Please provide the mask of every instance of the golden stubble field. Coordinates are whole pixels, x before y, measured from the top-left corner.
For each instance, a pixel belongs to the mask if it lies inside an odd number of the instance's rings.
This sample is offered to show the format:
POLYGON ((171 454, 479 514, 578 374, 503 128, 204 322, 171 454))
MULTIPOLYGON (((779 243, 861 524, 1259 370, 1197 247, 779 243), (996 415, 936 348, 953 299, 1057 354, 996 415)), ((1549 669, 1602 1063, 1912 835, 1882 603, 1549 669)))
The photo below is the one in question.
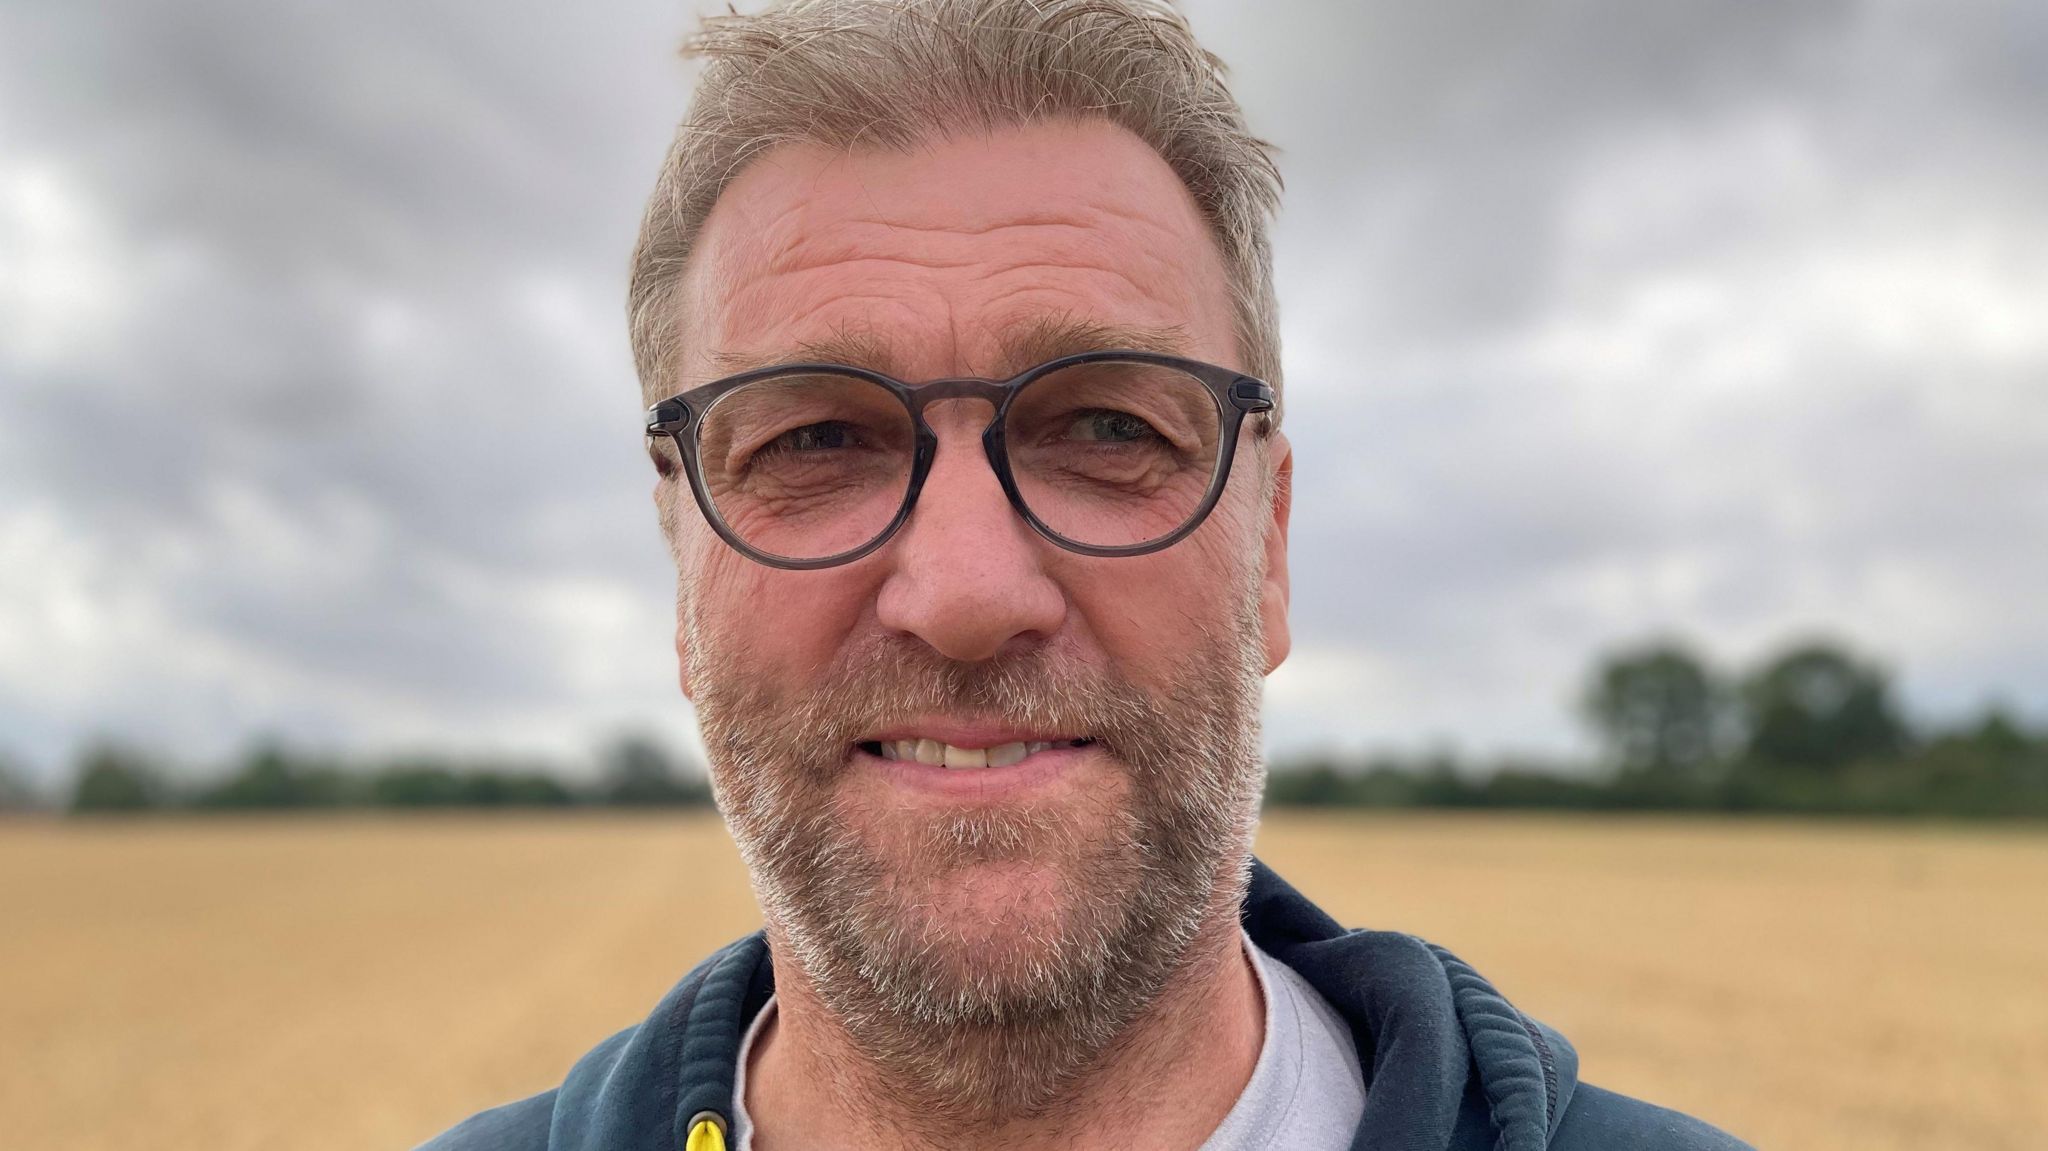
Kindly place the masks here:
MULTIPOLYGON (((583 1049, 640 1017, 701 954, 758 923, 741 864, 712 817, 561 816, 0 824, 0 1146, 41 1150, 405 1149, 475 1109, 551 1086, 583 1049)), ((2048 1144, 2048 835, 2038 830, 1428 815, 1270 816, 1260 854, 1345 922, 1421 933, 1463 954, 1518 1003, 1574 1040, 1588 1080, 1698 1113, 1768 1149, 2018 1149, 2048 1144)))

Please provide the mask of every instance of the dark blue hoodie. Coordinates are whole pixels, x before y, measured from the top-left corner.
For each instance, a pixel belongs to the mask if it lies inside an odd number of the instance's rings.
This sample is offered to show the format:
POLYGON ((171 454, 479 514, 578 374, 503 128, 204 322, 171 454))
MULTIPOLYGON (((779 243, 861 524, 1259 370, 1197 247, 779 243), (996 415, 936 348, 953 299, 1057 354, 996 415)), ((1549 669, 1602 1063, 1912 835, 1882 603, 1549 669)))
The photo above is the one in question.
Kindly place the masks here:
MULTIPOLYGON (((1638 1151, 1724 1151, 1748 1146, 1695 1119, 1576 1081, 1577 1055, 1560 1034, 1522 1014, 1477 973, 1445 949, 1403 933, 1345 930, 1265 866, 1256 862, 1241 920, 1256 944, 1297 971, 1349 1021, 1367 1078, 1366 1106, 1352 1142, 1353 1151, 1638 1151)), ((773 992, 772 972, 764 939, 757 933, 720 950, 683 978, 645 1021, 606 1040, 577 1062, 560 1088, 474 1116, 424 1145, 421 1151, 682 1151, 692 1119, 709 1111, 729 1121, 736 1061, 744 1029, 773 992)))

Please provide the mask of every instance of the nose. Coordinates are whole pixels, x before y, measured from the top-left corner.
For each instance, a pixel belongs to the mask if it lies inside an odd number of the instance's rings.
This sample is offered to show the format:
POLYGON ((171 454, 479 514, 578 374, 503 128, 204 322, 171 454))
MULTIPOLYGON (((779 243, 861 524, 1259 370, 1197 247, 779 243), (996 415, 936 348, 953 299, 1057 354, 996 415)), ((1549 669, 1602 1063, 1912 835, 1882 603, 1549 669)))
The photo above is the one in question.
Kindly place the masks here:
POLYGON ((1059 632, 1067 609, 1064 591, 1042 565, 1051 545, 1039 538, 1011 507, 977 437, 986 420, 932 420, 941 444, 911 517, 883 552, 892 567, 878 594, 877 612, 880 625, 916 637, 947 658, 964 662, 981 662, 1014 648, 1042 642, 1059 632))

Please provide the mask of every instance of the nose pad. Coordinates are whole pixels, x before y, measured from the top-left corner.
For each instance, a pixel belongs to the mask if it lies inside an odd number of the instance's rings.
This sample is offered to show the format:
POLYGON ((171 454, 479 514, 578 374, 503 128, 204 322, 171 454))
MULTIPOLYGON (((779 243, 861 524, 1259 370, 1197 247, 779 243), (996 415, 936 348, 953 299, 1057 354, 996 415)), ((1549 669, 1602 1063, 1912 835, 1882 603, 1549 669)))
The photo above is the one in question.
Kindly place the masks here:
POLYGON ((984 454, 991 469, 1005 487, 1009 487, 1009 482, 1003 458, 1007 450, 1000 420, 992 419, 983 432, 981 439, 984 454))
POLYGON ((935 400, 925 405, 919 414, 919 419, 926 430, 942 440, 949 429, 956 437, 971 432, 976 428, 971 410, 975 406, 986 409, 987 416, 980 426, 984 434, 996 425, 996 406, 991 400, 977 396, 956 396, 935 400))
MULTIPOLYGON (((988 397, 974 395, 934 400, 917 416, 929 438, 919 445, 919 481, 907 529, 923 518, 928 524, 933 515, 947 519, 977 501, 998 500, 1020 528, 1027 527, 1002 459, 1005 451, 998 404, 988 397), (976 468, 967 436, 978 430, 984 472, 976 468), (961 400, 979 405, 980 410, 970 407, 961 400), (926 424, 926 411, 934 415, 926 424), (932 513, 919 516, 928 507, 932 513)), ((985 511, 994 505, 981 504, 985 511)))
POLYGON ((930 435, 933 445, 931 458, 927 461, 928 469, 941 464, 940 453, 948 441, 961 446, 978 427, 982 453, 992 472, 1000 479, 1002 472, 999 462, 1001 438, 995 403, 978 395, 943 398, 927 404, 917 417, 923 431, 930 435), (974 407, 985 409, 986 417, 978 425, 974 407))

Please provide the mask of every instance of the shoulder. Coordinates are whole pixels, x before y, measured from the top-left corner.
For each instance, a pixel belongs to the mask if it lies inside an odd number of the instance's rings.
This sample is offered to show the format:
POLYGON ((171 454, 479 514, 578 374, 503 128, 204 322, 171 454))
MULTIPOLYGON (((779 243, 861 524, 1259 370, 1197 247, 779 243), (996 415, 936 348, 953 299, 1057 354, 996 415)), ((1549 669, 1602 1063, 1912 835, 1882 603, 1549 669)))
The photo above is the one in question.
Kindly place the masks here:
POLYGON ((641 1030, 638 1026, 613 1034, 580 1058, 561 1087, 477 1113, 418 1147, 415 1151, 562 1151, 583 1146, 581 1126, 588 1109, 580 1085, 590 1080, 604 1081, 612 1078, 633 1037, 641 1030), (568 1149, 556 1143, 555 1134, 558 1117, 570 1121, 565 1137, 568 1149))
POLYGON ((421 1145, 415 1151, 547 1151, 556 1091, 551 1090, 476 1114, 421 1145))
POLYGON ((1660 1151, 1754 1151, 1749 1145, 1695 1118, 1584 1083, 1577 1085, 1549 1146, 1551 1151, 1604 1151, 1611 1148, 1656 1148, 1660 1151))
POLYGON ((621 1148, 669 1146, 678 1119, 706 1109, 723 1111, 731 1099, 735 1055, 741 1029, 772 993, 772 970, 762 936, 757 932, 709 956, 669 991, 644 1021, 610 1036, 578 1060, 557 1089, 474 1115, 423 1145, 418 1151, 614 1151, 621 1148))

